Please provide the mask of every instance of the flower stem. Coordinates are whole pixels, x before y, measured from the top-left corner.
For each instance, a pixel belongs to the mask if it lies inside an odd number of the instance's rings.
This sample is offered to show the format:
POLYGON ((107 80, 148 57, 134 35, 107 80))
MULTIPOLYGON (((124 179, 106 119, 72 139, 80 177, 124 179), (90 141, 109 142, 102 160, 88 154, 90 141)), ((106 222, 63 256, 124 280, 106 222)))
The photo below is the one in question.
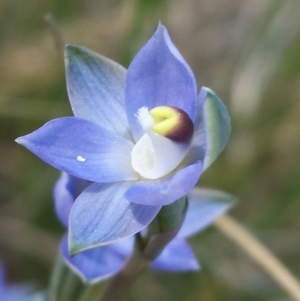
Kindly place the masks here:
POLYGON ((224 234, 233 241, 240 247, 271 277, 277 282, 277 284, 283 288, 287 294, 289 294, 292 299, 296 301, 300 301, 300 285, 298 281, 284 265, 264 246, 251 234, 243 227, 236 221, 228 215, 224 215, 215 221, 215 226, 224 234))
POLYGON ((92 284, 88 285, 81 295, 78 301, 97 301, 99 300, 99 296, 101 296, 104 290, 104 286, 102 282, 94 284, 92 284))
POLYGON ((69 270, 69 271, 63 282, 63 290, 57 301, 74 301, 78 299, 78 296, 80 296, 85 288, 85 285, 84 285, 79 277, 73 271, 69 270))
POLYGON ((48 294, 48 301, 78 301, 78 296, 81 296, 86 289, 86 285, 82 282, 78 275, 74 274, 74 273, 64 262, 61 256, 57 256, 54 268, 51 276, 48 294))
POLYGON ((58 257, 57 255, 57 259, 56 259, 50 280, 49 291, 49 298, 48 296, 49 301, 55 301, 60 293, 62 289, 62 280, 66 275, 66 270, 63 262, 59 255, 58 257))
POLYGON ((149 262, 149 260, 144 256, 142 252, 139 248, 135 248, 134 252, 123 269, 116 275, 112 278, 105 291, 100 301, 115 301, 124 300, 124 295, 129 291, 130 287, 140 274, 141 272, 145 270, 149 262))

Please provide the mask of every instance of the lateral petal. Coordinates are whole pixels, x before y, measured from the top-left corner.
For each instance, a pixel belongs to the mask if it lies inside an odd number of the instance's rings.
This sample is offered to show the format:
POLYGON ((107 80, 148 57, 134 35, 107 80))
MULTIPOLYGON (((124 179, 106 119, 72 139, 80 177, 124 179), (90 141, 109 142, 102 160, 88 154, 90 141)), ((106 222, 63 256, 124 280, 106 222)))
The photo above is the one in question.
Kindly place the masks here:
POLYGON ((201 162, 194 162, 196 163, 184 167, 177 171, 175 173, 160 179, 148 181, 139 181, 134 183, 128 190, 125 195, 128 200, 134 203, 145 205, 156 206, 160 206, 167 205, 175 201, 189 193, 196 184, 202 172, 202 166, 201 162))
POLYGON ((136 175, 131 166, 130 154, 133 147, 133 143, 89 121, 73 117, 66 117, 53 120, 47 123, 39 129, 28 135, 19 138, 15 141, 24 146, 36 155, 49 164, 76 177, 91 181, 100 182, 110 182, 136 179, 136 175))

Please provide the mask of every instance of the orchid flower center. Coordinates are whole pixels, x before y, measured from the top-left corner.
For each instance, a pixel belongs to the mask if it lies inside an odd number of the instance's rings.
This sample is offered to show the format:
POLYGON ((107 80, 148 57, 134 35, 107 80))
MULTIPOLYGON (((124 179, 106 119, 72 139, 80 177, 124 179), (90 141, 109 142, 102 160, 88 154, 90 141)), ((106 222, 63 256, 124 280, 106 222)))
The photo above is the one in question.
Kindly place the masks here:
POLYGON ((145 133, 135 145, 131 153, 131 160, 132 168, 143 177, 149 179, 157 179, 166 175, 177 167, 185 156, 189 149, 194 128, 191 120, 185 112, 178 108, 166 106, 159 106, 161 107, 156 107, 149 111, 145 106, 139 109, 136 116, 145 133))

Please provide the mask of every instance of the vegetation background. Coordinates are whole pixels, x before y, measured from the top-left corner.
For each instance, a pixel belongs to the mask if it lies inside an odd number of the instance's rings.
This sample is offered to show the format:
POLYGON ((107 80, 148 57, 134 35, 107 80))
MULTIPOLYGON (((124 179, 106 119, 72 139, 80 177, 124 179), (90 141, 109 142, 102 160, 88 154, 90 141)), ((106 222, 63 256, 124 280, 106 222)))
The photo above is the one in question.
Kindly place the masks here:
MULTIPOLYGON (((122 0, 21 0, 1 0, 0 5, 0 221, 0 258, 5 262, 10 282, 34 282, 38 290, 46 287, 59 240, 64 230, 56 219, 53 208, 52 187, 59 173, 13 141, 16 137, 29 133, 53 118, 72 114, 69 106, 64 77, 63 57, 57 50, 48 26, 44 20, 46 14, 51 13, 55 19, 65 42, 85 46, 127 66, 137 51, 154 32, 159 20, 166 25, 174 42, 195 73, 199 87, 203 85, 210 87, 225 101, 232 118, 232 136, 223 154, 200 179, 199 185, 224 190, 238 196, 239 202, 230 214, 249 228, 262 241, 300 278, 300 110, 300 0, 122 0)), ((229 301, 290 300, 283 291, 247 258, 245 254, 212 227, 190 241, 202 265, 202 271, 198 273, 168 274, 146 271, 132 289, 128 300, 217 301, 229 301)))

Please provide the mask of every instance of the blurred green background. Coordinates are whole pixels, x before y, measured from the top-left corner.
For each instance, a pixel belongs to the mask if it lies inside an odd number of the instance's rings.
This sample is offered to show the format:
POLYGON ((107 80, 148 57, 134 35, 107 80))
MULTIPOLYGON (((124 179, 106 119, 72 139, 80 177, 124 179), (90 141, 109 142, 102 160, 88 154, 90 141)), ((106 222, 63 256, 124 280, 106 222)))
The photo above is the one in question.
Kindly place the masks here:
MULTIPOLYGON (((56 49, 50 31, 44 20, 46 14, 51 13, 55 19, 65 42, 85 46, 127 66, 137 51, 154 32, 159 20, 166 25, 174 42, 195 73, 199 87, 203 85, 210 87, 225 101, 232 118, 233 131, 228 145, 222 155, 200 179, 199 185, 224 190, 238 196, 239 203, 230 214, 249 228, 262 241, 300 278, 300 101, 300 0, 139 0, 50 0, 1 0, 0 5, 0 125, 0 257, 5 262, 10 282, 34 282, 39 290, 46 287, 59 240, 64 231, 53 214, 52 187, 59 173, 13 141, 16 137, 29 133, 53 118, 72 114, 69 105, 66 90, 62 55, 56 49)), ((212 227, 190 241, 202 265, 202 271, 198 273, 174 274, 161 274, 151 271, 145 272, 132 289, 128 300, 219 301, 290 300, 282 290, 248 259, 246 255, 212 227)))

